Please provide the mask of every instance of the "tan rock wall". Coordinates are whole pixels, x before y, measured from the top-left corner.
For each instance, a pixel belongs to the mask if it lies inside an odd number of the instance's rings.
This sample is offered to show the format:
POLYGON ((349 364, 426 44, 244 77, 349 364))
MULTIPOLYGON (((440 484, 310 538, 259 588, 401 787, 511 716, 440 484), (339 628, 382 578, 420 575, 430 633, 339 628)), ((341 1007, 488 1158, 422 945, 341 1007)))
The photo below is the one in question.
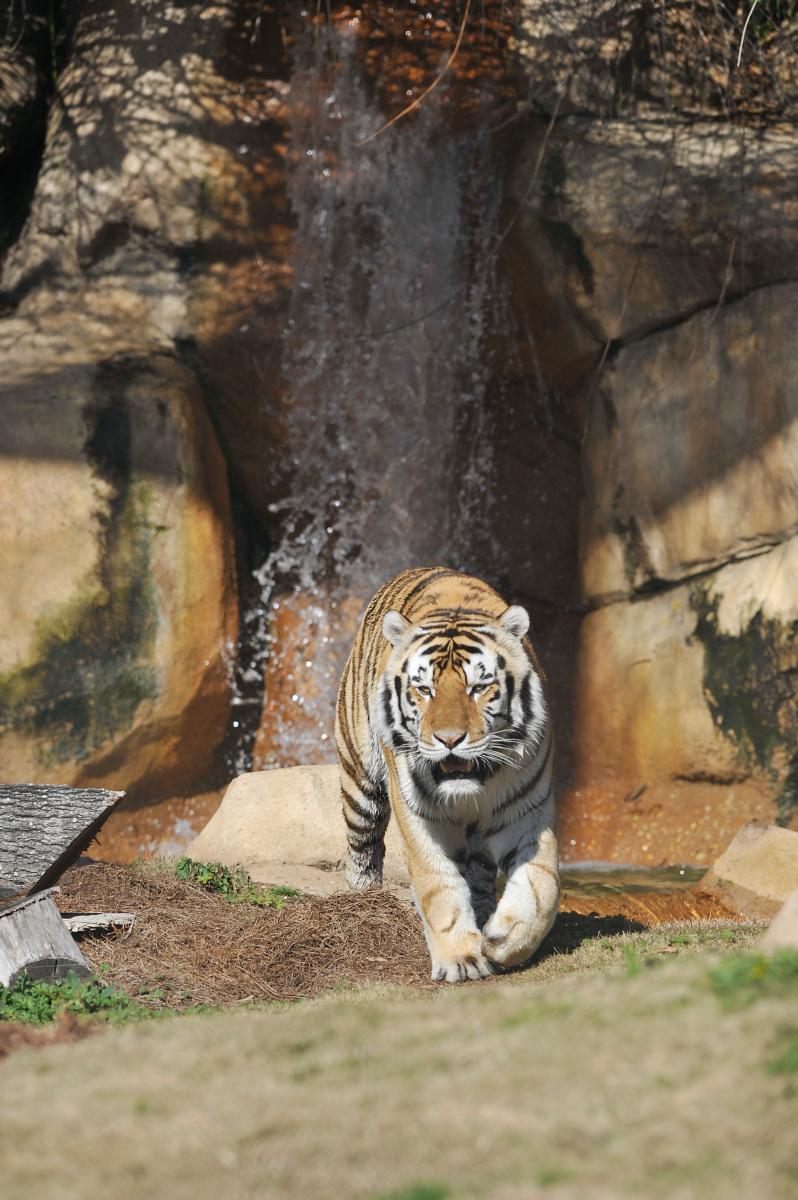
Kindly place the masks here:
POLYGON ((10 454, 0 457, 0 486, 4 499, 0 532, 4 572, 0 689, 0 758, 6 778, 115 785, 142 799, 165 789, 192 785, 210 770, 225 730, 230 694, 227 657, 237 629, 236 591, 225 467, 195 381, 178 362, 163 354, 140 359, 122 355, 49 375, 4 379, 3 407, 10 454))

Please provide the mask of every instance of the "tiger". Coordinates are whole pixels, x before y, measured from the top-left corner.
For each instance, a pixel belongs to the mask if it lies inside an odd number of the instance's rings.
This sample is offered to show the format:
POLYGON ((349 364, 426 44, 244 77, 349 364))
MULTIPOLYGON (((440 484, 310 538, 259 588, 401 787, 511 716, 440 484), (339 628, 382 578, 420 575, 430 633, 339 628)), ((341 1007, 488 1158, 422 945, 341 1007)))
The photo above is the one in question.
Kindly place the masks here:
POLYGON ((458 571, 437 567, 405 570, 381 587, 369 602, 342 673, 336 705, 335 734, 347 845, 346 880, 360 890, 381 884, 386 830, 391 814, 397 823, 416 905, 421 916, 434 982, 475 980, 528 961, 550 929, 559 908, 560 890, 553 786, 554 742, 545 677, 528 635, 530 618, 523 606, 509 605, 485 582, 458 571), (498 872, 507 880, 497 902, 498 872))

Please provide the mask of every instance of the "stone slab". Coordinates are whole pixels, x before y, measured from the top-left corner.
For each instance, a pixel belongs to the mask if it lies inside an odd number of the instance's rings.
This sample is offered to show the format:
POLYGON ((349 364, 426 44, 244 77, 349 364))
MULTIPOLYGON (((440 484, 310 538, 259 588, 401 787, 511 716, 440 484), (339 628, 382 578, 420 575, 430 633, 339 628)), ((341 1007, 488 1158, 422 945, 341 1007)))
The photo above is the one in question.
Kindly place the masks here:
POLYGON ((792 891, 785 902, 777 913, 762 940, 761 945, 765 950, 792 949, 798 951, 798 889, 792 891))
MULTIPOLYGON (((255 772, 239 776, 230 784, 216 813, 185 851, 190 858, 244 867, 259 883, 282 883, 323 894, 339 889, 335 880, 323 880, 343 868, 346 854, 345 826, 341 812, 337 765, 310 765, 255 772), (300 871, 286 871, 286 866, 314 869, 312 878, 300 883, 300 871)), ((387 883, 406 883, 408 879, 396 825, 391 822, 387 831, 384 876, 387 883)))
POLYGON ((754 919, 771 919, 798 887, 798 832, 752 820, 741 829, 701 882, 701 890, 713 894, 745 916, 754 919))

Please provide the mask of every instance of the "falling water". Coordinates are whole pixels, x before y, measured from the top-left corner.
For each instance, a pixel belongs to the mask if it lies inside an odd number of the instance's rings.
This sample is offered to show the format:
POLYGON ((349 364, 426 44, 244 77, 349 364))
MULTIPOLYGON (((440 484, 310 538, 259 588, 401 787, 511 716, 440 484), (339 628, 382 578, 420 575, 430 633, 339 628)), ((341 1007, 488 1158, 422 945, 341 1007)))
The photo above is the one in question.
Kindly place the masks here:
POLYGON ((260 594, 254 613, 260 651, 248 668, 252 679, 266 670, 265 742, 255 743, 255 767, 330 759, 334 687, 351 637, 353 615, 384 580, 405 567, 441 563, 469 570, 490 570, 477 551, 490 540, 492 469, 488 404, 490 314, 501 309, 494 266, 502 187, 488 132, 476 129, 453 132, 444 85, 427 98, 414 117, 365 140, 385 122, 358 64, 356 34, 351 28, 304 23, 298 30, 291 81, 292 141, 291 201, 296 223, 292 295, 284 334, 282 370, 288 396, 283 416, 288 456, 287 489, 273 502, 275 540, 257 575, 260 594), (280 699, 269 704, 269 680, 279 679, 280 699))

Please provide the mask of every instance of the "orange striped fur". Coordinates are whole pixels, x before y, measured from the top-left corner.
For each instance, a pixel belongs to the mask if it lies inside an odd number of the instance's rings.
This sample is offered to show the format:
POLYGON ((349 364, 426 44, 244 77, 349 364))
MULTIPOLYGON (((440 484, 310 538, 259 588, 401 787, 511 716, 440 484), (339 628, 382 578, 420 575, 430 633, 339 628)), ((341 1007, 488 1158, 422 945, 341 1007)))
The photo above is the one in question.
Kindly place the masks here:
POLYGON ((433 979, 453 981, 487 975, 496 968, 521 963, 534 952, 555 918, 559 900, 558 861, 552 783, 554 748, 544 676, 527 633, 529 618, 523 607, 510 606, 483 581, 443 568, 406 570, 383 586, 368 605, 341 679, 335 720, 342 800, 348 843, 348 879, 357 888, 381 883, 385 828, 391 816, 396 820, 430 952, 433 979), (496 872, 507 876, 503 895, 497 904, 496 872))

